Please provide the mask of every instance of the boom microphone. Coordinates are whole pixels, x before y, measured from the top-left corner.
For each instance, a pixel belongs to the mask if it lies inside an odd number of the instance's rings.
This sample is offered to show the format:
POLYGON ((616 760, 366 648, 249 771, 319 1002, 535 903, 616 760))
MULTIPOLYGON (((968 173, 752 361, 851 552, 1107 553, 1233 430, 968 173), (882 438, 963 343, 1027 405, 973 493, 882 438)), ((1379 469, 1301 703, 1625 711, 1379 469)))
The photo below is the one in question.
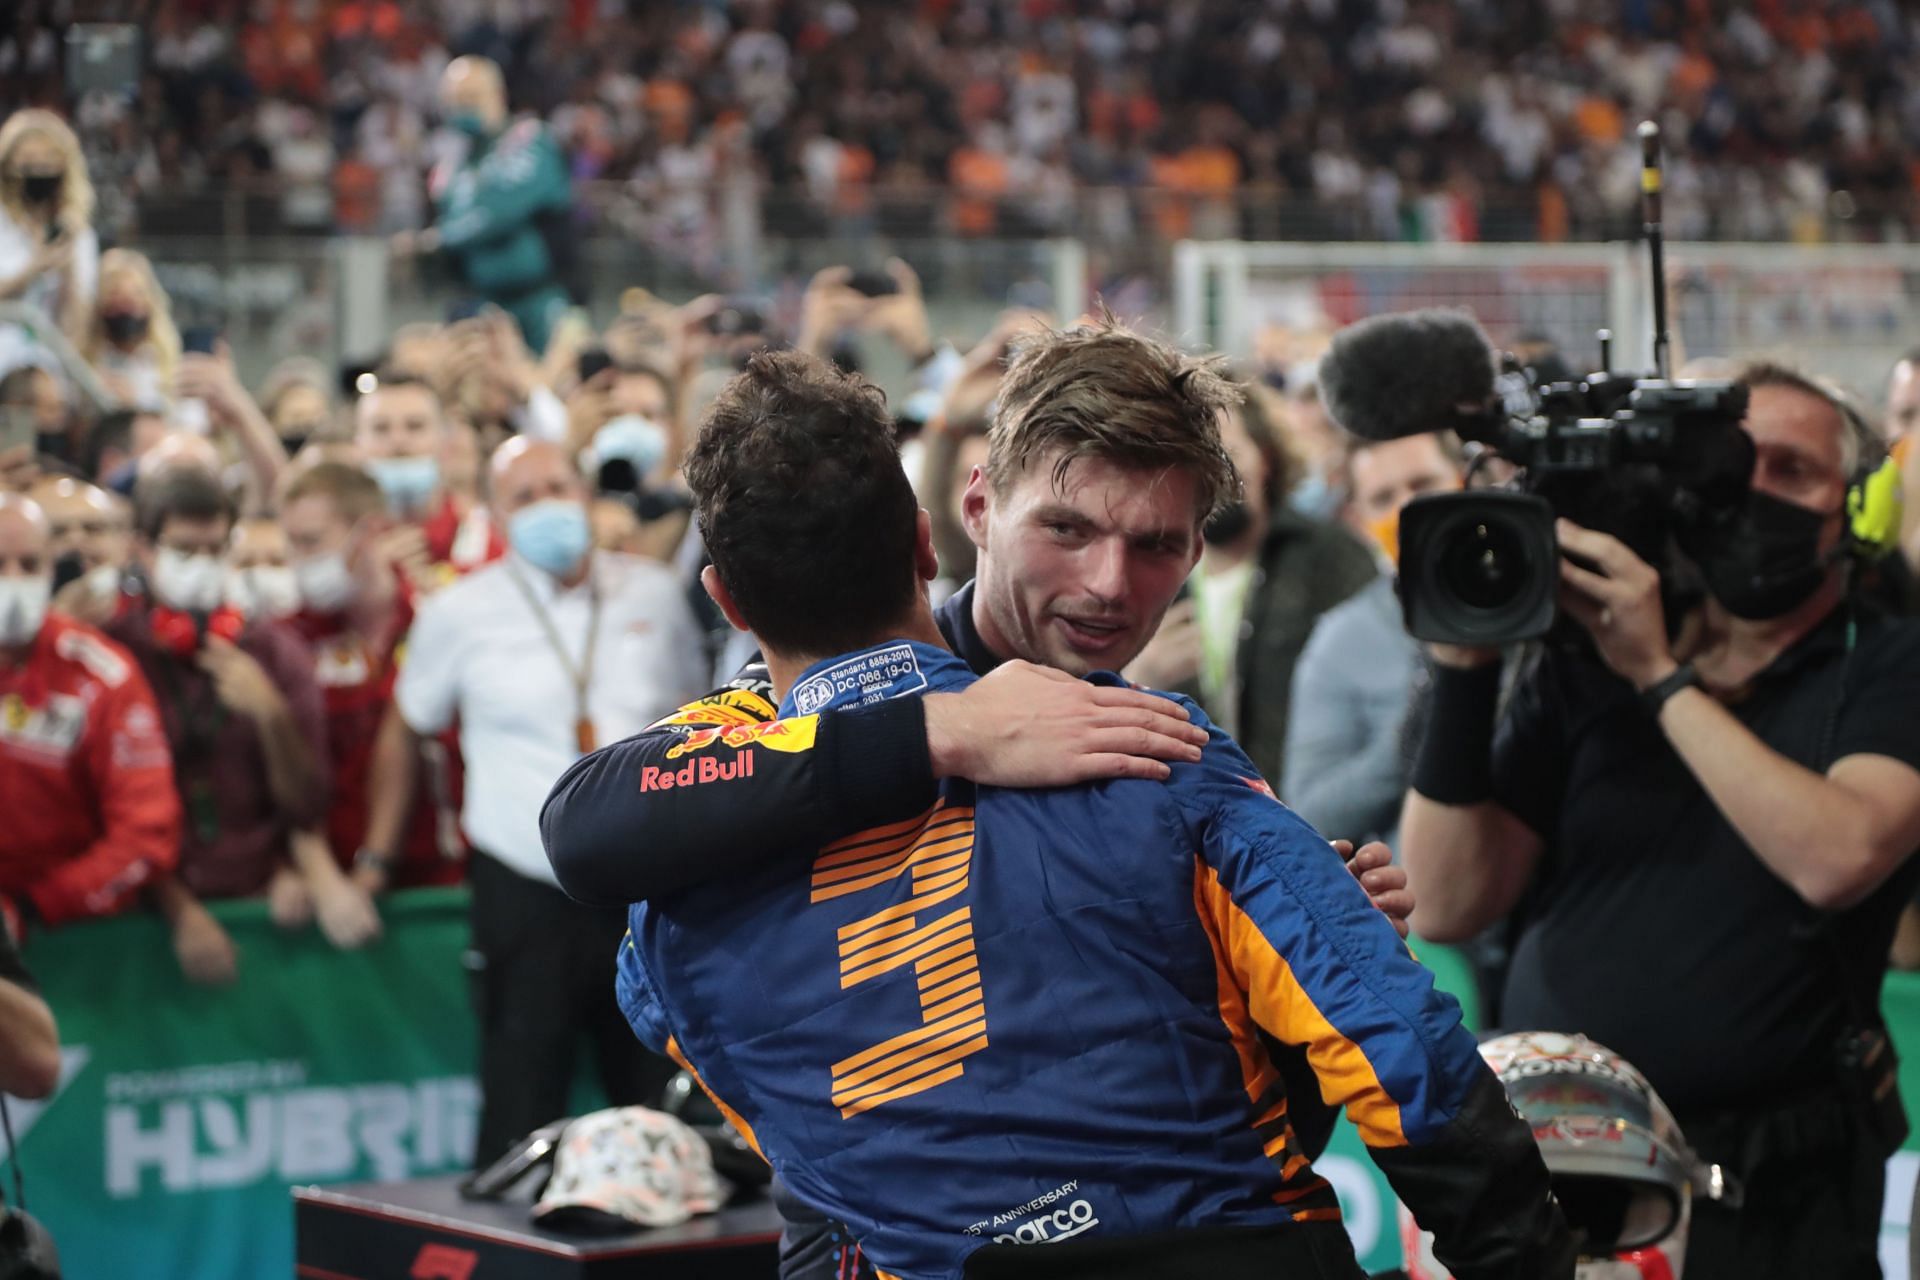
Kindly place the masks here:
POLYGON ((1364 440, 1379 442, 1440 430, 1453 430, 1468 438, 1477 438, 1492 421, 1489 411, 1495 399, 1497 357, 1486 335, 1467 311, 1458 309, 1426 309, 1371 318, 1341 329, 1319 367, 1319 381, 1326 412, 1341 428, 1364 440))

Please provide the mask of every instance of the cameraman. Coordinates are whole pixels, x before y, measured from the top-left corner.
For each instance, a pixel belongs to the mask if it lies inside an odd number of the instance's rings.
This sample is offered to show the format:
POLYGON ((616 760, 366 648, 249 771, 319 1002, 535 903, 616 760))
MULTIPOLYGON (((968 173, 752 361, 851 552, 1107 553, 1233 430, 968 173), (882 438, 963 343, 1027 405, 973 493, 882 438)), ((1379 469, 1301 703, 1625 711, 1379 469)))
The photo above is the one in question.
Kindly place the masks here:
POLYGON ((1879 1276, 1876 1249, 1886 1158, 1905 1134, 1876 1002, 1896 914, 1911 893, 1920 830, 1920 625, 1878 616, 1849 594, 1847 492, 1873 442, 1863 421, 1820 384, 1777 365, 1751 365, 1740 380, 1752 394, 1744 426, 1757 448, 1751 497, 1740 521, 1696 557, 1707 598, 1668 632, 1659 573, 1614 538, 1560 521, 1562 608, 1593 638, 1592 650, 1550 649, 1518 679, 1496 730, 1498 653, 1437 647, 1433 711, 1402 817, 1403 857, 1419 903, 1413 927, 1431 941, 1462 941, 1519 908, 1499 1021, 1510 1027, 1584 1032, 1636 1063, 1674 1109, 1693 1147, 1745 1183, 1744 1208, 1695 1205, 1687 1277, 1879 1276))

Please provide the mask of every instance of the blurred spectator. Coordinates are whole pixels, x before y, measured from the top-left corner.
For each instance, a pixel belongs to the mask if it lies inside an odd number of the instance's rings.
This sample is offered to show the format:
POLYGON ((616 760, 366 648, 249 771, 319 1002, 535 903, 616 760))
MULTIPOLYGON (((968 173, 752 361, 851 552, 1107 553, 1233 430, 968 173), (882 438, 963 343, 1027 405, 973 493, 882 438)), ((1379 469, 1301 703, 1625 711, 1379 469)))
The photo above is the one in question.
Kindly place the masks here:
POLYGON ((115 409, 101 415, 94 423, 87 440, 80 469, 97 483, 123 497, 130 495, 138 462, 170 429, 164 417, 158 413, 141 409, 115 409))
POLYGON ((167 404, 181 357, 181 338, 172 318, 170 302, 145 255, 126 249, 111 249, 101 256, 99 290, 96 304, 87 317, 80 345, 81 354, 92 364, 110 390, 127 406, 151 408, 167 404))
POLYGON ((18 495, 0 494, 0 812, 7 814, 8 834, 0 860, 0 889, 13 913, 25 913, 50 924, 117 911, 150 880, 171 870, 178 856, 182 817, 168 747, 147 681, 126 651, 90 627, 47 611, 54 567, 48 521, 35 503, 18 495))
POLYGON ((1890 373, 1881 428, 1889 440, 1891 453, 1901 467, 1903 500, 1901 542, 1903 556, 1911 573, 1920 581, 1920 349, 1915 349, 1898 360, 1890 373))
POLYGON ((325 701, 333 791, 325 828, 333 857, 368 891, 458 882, 462 874, 461 845, 450 823, 440 822, 445 804, 433 770, 422 772, 405 761, 397 770, 418 778, 406 803, 410 816, 398 841, 370 839, 370 774, 377 765, 376 741, 392 700, 398 655, 411 615, 402 584, 380 552, 384 506, 378 485, 360 468, 323 461, 294 475, 281 495, 282 519, 300 605, 290 622, 314 649, 316 677, 325 701))
POLYGON ((328 441, 336 438, 335 410, 332 379, 323 365, 312 357, 297 356, 278 362, 262 382, 258 404, 288 456, 293 457, 310 441, 328 441))
POLYGON ((131 651, 157 693, 186 817, 177 875, 158 885, 156 898, 173 931, 176 950, 189 977, 198 982, 229 982, 235 974, 234 946, 199 899, 262 894, 289 856, 289 835, 324 823, 327 791, 323 711, 309 653, 295 634, 272 620, 246 618, 225 601, 228 545, 235 520, 234 504, 211 474, 195 465, 179 462, 142 477, 136 497, 136 559, 146 593, 107 626, 108 633, 131 651))
POLYGON ((122 576, 132 557, 131 509, 126 500, 87 483, 63 476, 43 478, 30 492, 48 518, 54 564, 54 606, 62 612, 95 627, 103 624, 117 611, 121 598, 122 576))
MULTIPOLYGON (((1355 841, 1382 840, 1394 846, 1409 764, 1402 729, 1420 660, 1418 644, 1405 633, 1395 578, 1388 572, 1375 578, 1349 599, 1331 608, 1316 624, 1295 670, 1281 798, 1317 829, 1353 832, 1355 841)), ((1449 436, 1425 434, 1382 443, 1356 442, 1350 447, 1347 522, 1377 550, 1390 569, 1398 565, 1398 519, 1406 503, 1421 494, 1457 489, 1463 480, 1459 445, 1449 436)))
POLYGON ((402 232, 394 238, 396 253, 445 252, 457 260, 462 278, 480 296, 511 314, 532 350, 544 352, 554 323, 569 304, 565 281, 572 194, 565 166, 545 128, 536 119, 510 123, 506 90, 498 65, 484 58, 462 57, 449 65, 441 86, 441 106, 449 126, 467 137, 466 155, 433 174, 437 221, 420 233, 402 232))
POLYGON ((71 461, 73 457, 72 433, 73 421, 67 394, 62 382, 44 366, 23 365, 0 377, 0 413, 8 414, 9 424, 17 417, 25 420, 33 435, 35 452, 58 461, 71 461))
POLYGON ((607 960, 625 929, 624 912, 576 905, 555 887, 536 821, 544 796, 568 765, 597 744, 629 736, 678 706, 706 677, 698 634, 677 579, 661 566, 591 549, 586 487, 563 451, 553 444, 515 439, 496 452, 490 468, 492 503, 514 549, 505 560, 477 571, 422 604, 395 692, 397 706, 412 735, 436 735, 457 721, 467 770, 461 825, 475 845, 469 864, 480 1017, 482 1113, 474 1160, 483 1167, 524 1134, 566 1113, 578 1039, 592 1037, 602 1085, 615 1105, 653 1101, 672 1068, 644 1053, 627 1029, 606 983, 607 960))
MULTIPOLYGON (((601 180, 610 223, 659 253, 710 266, 724 217, 764 186, 768 221, 841 229, 1031 235, 1075 229, 1092 240, 1126 243, 1145 232, 1255 238, 1597 239, 1625 232, 1636 222, 1635 119, 1667 125, 1669 225, 1677 238, 1909 238, 1916 223, 1908 84, 1920 53, 1920 16, 1900 5, 1846 6, 1830 15, 1716 0, 1566 16, 1552 6, 1388 2, 1265 5, 1193 0, 1172 16, 1160 9, 1027 5, 599 6, 587 64, 575 6, 508 6, 513 22, 415 5, 394 25, 299 15, 283 4, 236 30, 223 9, 106 4, 150 28, 153 54, 133 115, 89 131, 104 210, 140 196, 156 214, 205 178, 272 195, 252 202, 301 226, 329 202, 323 160, 334 154, 333 212, 344 226, 366 225, 376 184, 381 232, 422 226, 421 174, 460 149, 450 130, 428 133, 423 118, 450 47, 497 60, 520 105, 551 123, 556 173, 601 180)), ((0 102, 57 99, 57 5, 0 38, 0 102)))
POLYGON ((289 558, 288 537, 278 521, 267 517, 248 517, 235 522, 227 555, 228 571, 225 602, 245 618, 284 622, 298 609, 300 602, 297 584, 289 558))
POLYGON ((381 377, 380 382, 355 403, 355 441, 365 465, 383 493, 388 509, 402 526, 390 536, 392 558, 401 564, 416 591, 436 590, 452 574, 496 559, 505 549, 484 505, 478 502, 474 457, 476 447, 471 429, 450 422, 432 385, 413 376, 381 377))
MULTIPOLYGON (((0 127, 0 301, 18 299, 40 308, 48 320, 77 342, 93 305, 98 282, 100 251, 93 225, 94 193, 78 141, 63 119, 47 111, 28 109, 13 112, 0 127)), ((15 325, 0 326, 0 373, 48 354, 26 331, 15 325)))
POLYGON ((1352 596, 1377 574, 1372 555, 1342 527, 1301 514, 1284 501, 1293 484, 1294 468, 1262 397, 1251 390, 1222 423, 1222 440, 1244 484, 1240 498, 1215 514, 1203 531, 1206 547, 1183 599, 1169 609, 1156 636, 1126 670, 1129 679, 1146 687, 1192 692, 1215 722, 1237 739, 1266 778, 1283 778, 1294 667, 1315 623, 1329 609, 1352 596))

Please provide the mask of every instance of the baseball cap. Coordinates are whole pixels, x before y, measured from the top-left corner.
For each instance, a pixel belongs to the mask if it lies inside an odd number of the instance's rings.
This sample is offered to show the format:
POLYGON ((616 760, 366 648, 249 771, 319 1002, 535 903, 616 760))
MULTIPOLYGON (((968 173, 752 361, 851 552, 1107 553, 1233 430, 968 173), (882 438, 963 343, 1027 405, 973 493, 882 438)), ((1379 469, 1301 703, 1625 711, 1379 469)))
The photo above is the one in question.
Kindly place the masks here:
POLYGON ((731 1190, 715 1172, 708 1144, 689 1126, 672 1116, 643 1107, 632 1106, 592 1112, 567 1124, 554 1154, 553 1174, 534 1210, 534 1221, 553 1229, 617 1229, 672 1226, 720 1208, 731 1190))

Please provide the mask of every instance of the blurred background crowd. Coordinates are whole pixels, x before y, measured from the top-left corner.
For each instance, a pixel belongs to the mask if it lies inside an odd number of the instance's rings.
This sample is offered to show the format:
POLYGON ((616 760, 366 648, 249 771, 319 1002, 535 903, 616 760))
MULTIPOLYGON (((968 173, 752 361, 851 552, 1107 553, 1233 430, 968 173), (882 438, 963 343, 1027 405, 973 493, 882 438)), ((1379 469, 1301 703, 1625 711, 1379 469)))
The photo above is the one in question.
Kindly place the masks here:
POLYGON ((1416 0, 1074 0, 644 4, 369 0, 20 0, 0 37, 0 109, 62 100, 61 29, 72 19, 134 21, 150 34, 151 54, 132 100, 84 121, 105 228, 183 228, 229 199, 254 232, 401 231, 428 220, 426 176, 457 144, 435 119, 435 85, 449 58, 472 52, 499 61, 516 104, 547 122, 583 197, 577 216, 665 246, 696 246, 723 205, 786 225, 974 236, 1072 234, 1110 243, 1188 235, 1448 241, 1588 239, 1632 226, 1638 162, 1629 125, 1651 115, 1671 125, 1670 223, 1677 238, 1905 240, 1915 227, 1913 138, 1920 129, 1920 16, 1892 0, 1815 4, 1669 0, 1596 9, 1564 0, 1525 6, 1416 0))

